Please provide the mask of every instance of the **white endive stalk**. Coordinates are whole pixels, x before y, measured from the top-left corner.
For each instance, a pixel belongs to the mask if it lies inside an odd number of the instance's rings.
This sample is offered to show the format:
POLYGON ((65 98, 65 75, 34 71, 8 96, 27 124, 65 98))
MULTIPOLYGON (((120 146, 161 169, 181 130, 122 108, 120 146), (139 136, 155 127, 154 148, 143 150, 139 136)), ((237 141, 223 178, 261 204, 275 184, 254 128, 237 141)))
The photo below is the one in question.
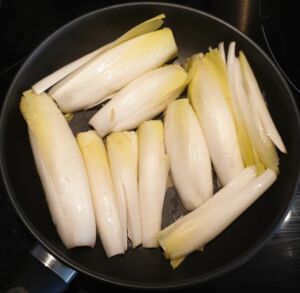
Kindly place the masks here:
POLYGON ((66 65, 52 73, 33 85, 32 88, 36 94, 40 94, 45 91, 71 73, 92 59, 96 56, 126 41, 141 35, 155 30, 162 26, 165 15, 161 14, 142 23, 134 27, 128 31, 120 37, 114 41, 86 55, 66 65))
POLYGON ((199 122, 188 100, 189 99, 180 99, 170 103, 166 111, 164 120, 165 130, 165 139, 166 149, 170 159, 171 171, 175 186, 180 196, 181 201, 186 209, 191 210, 195 209, 202 203, 212 196, 213 192, 213 183, 211 163, 207 145, 199 122))
POLYGON ((187 73, 178 65, 167 65, 146 73, 141 76, 130 83, 117 93, 111 101, 110 101, 93 116, 89 122, 96 130, 101 137, 113 131, 120 131, 133 129, 140 125, 143 122, 153 118, 164 110, 170 102, 178 97, 185 88, 187 81, 187 73))
POLYGON ((250 206, 273 184, 276 179, 276 173, 269 169, 267 169, 264 173, 236 192, 227 194, 221 191, 215 195, 186 217, 188 218, 183 217, 172 231, 163 236, 159 235, 159 242, 164 250, 166 257, 176 263, 176 260, 180 260, 189 254, 203 246, 213 239, 223 231, 250 206))
POLYGON ((227 183, 238 174, 244 168, 242 159, 237 135, 231 109, 230 92, 228 88, 228 84, 226 68, 218 50, 212 50, 203 57, 197 56, 193 57, 191 66, 192 78, 188 88, 188 95, 192 105, 196 113, 204 132, 211 158, 218 177, 223 185, 227 183))
MULTIPOLYGON (((256 175, 256 171, 254 166, 250 166, 252 167, 248 167, 243 170, 227 184, 214 195, 213 196, 217 195, 219 196, 221 195, 225 197, 237 192, 248 184, 255 179, 256 175)), ((163 239, 162 238, 168 235, 180 225, 180 224, 185 222, 190 219, 193 219, 199 208, 197 208, 197 209, 178 219, 173 223, 162 230, 159 234, 159 238, 163 239)), ((198 248, 202 248, 204 247, 200 247, 198 248)))
POLYGON ((98 231, 100 237, 105 251, 108 257, 123 253, 124 253, 123 238, 116 197, 112 181, 110 168, 109 165, 107 153, 102 139, 97 135, 95 131, 88 131, 77 134, 77 141, 84 159, 86 168, 88 175, 92 196, 98 231))
POLYGON ((225 65, 226 63, 226 56, 224 46, 224 42, 220 42, 222 43, 219 43, 218 48, 219 51, 223 62, 224 62, 225 65))
POLYGON ((55 85, 49 92, 49 93, 58 104, 60 108, 63 112, 72 112, 83 109, 100 102, 108 96, 117 91, 134 79, 146 72, 162 65, 169 60, 176 56, 177 50, 176 44, 171 30, 167 28, 148 33, 129 40, 118 45, 109 50, 107 50, 102 54, 98 55, 55 85))
POLYGON ((265 170, 264 166, 260 160, 256 153, 255 146, 253 143, 247 127, 248 121, 253 119, 251 109, 242 109, 246 106, 240 102, 243 102, 243 97, 241 97, 239 86, 237 83, 236 72, 236 67, 235 46, 235 42, 231 42, 229 46, 228 54, 227 59, 227 66, 228 78, 231 95, 232 107, 232 111, 236 125, 237 132, 241 153, 245 166, 256 165, 257 170, 259 174, 265 170), (246 110, 251 117, 245 117, 245 110, 246 110))
POLYGON ((134 248, 142 243, 142 234, 139 199, 138 186, 138 141, 136 132, 132 131, 133 132, 123 132, 113 133, 108 136, 106 140, 108 154, 112 175, 112 177, 118 202, 120 219, 122 227, 123 235, 125 235, 122 242, 127 245, 127 231, 134 248))
POLYGON ((263 171, 264 168, 269 168, 278 173, 278 169, 279 161, 277 153, 274 145, 270 139, 265 132, 262 125, 258 114, 252 106, 244 87, 240 64, 239 60, 236 58, 234 58, 234 68, 233 72, 234 76, 234 83, 236 94, 244 120, 252 145, 254 149, 254 154, 256 157, 256 164, 259 173, 263 171), (260 165, 260 161, 263 165, 263 169, 260 165))
POLYGON ((243 52, 240 52, 239 59, 242 71, 244 85, 251 104, 254 110, 258 115, 261 123, 265 131, 265 132, 281 152, 285 153, 287 152, 284 144, 279 133, 278 132, 275 125, 269 112, 263 96, 260 89, 253 72, 243 52))
MULTIPOLYGON (((256 172, 254 167, 247 167, 238 175, 233 179, 224 187, 216 193, 216 195, 225 197, 237 192, 252 181, 256 176, 256 172)), ((171 232, 177 229, 177 227, 183 224, 191 219, 195 218, 197 212, 202 210, 198 208, 192 212, 181 218, 180 218, 160 232, 158 236, 161 240, 168 236, 171 232)), ((174 259, 170 259, 170 265, 175 269, 182 263, 186 256, 184 256, 174 259)), ((203 251, 203 246, 199 246, 196 250, 203 251)))
POLYGON ((52 218, 60 237, 67 248, 72 248, 78 246, 94 246, 96 238, 96 225, 88 179, 81 154, 71 130, 67 122, 53 100, 47 94, 37 95, 31 91, 27 91, 21 99, 20 108, 23 115, 28 125, 30 140, 36 165, 45 193, 52 218))
POLYGON ((138 131, 139 153, 139 185, 140 207, 142 224, 143 242, 143 247, 149 248, 158 247, 156 235, 161 230, 162 214, 164 200, 167 187, 167 183, 169 170, 169 162, 168 157, 165 152, 163 123, 159 119, 145 122, 139 126, 138 131))

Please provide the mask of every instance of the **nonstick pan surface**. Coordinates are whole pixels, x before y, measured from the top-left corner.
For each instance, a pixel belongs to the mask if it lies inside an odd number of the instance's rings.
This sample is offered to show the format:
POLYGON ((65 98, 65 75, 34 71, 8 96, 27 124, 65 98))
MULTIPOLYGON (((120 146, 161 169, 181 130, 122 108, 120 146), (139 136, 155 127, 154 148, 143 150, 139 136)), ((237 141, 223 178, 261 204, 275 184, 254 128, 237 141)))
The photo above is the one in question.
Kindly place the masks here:
MULTIPOLYGON (((0 126, 0 151, 1 171, 7 192, 18 214, 27 228, 45 248, 63 262, 76 270, 103 281, 119 285, 141 288, 167 288, 191 285, 209 280, 233 269, 246 262, 271 236, 287 213, 296 190, 299 176, 300 156, 299 152, 300 136, 299 117, 296 105, 287 84, 277 69, 263 51, 251 40, 231 26, 208 14, 186 7, 171 4, 142 2, 114 6, 96 11, 83 16, 66 25, 46 39, 30 56, 24 64, 15 78, 8 92, 2 111, 0 126), (79 248, 68 250, 64 247, 51 220, 39 178, 36 171, 27 133, 27 126, 19 111, 19 103, 22 92, 46 75, 75 59, 113 40, 135 25, 161 13, 166 13, 165 26, 172 28, 179 48, 179 62, 183 62, 186 57, 198 52, 203 52, 223 41, 227 44, 231 41, 236 41, 238 48, 245 52, 253 68, 265 96, 271 113, 288 150, 288 155, 280 155, 280 174, 275 184, 254 204, 225 231, 205 247, 204 252, 197 252, 188 257, 181 266, 174 271, 165 259, 160 249, 140 249, 130 250, 124 255, 108 259, 98 238, 95 248, 79 248)), ((163 225, 170 223, 184 213, 174 189, 170 189, 165 200, 163 216, 163 225)), ((94 110, 84 113, 77 113, 71 123, 74 133, 88 129, 87 122, 94 110)))

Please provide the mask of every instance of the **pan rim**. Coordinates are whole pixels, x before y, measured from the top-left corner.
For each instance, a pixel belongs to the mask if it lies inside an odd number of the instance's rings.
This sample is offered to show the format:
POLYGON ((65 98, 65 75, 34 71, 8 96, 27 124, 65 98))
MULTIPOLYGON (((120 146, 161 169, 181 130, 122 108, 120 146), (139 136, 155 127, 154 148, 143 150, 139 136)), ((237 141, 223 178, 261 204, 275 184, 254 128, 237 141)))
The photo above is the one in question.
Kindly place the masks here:
MULTIPOLYGON (((187 279, 180 281, 172 281, 164 283, 155 283, 143 282, 125 281, 121 279, 95 273, 67 257, 61 253, 35 228, 33 223, 30 222, 15 196, 11 186, 10 181, 6 173, 7 168, 5 163, 3 142, 1 140, 0 149, 0 167, 2 180, 6 191, 15 210, 25 227, 45 249, 55 256, 58 260, 72 268, 86 275, 110 284, 129 288, 142 289, 167 289, 187 287, 206 282, 221 276, 234 270, 244 264, 258 252, 269 240, 273 236, 280 226, 291 207, 296 196, 296 192, 300 182, 300 168, 299 168, 296 181, 293 188, 293 193, 290 198, 284 213, 275 219, 275 224, 265 232, 263 236, 258 239, 255 244, 237 258, 218 269, 212 271, 200 276, 187 279)), ((281 73, 267 54, 250 38, 228 23, 217 17, 197 9, 183 5, 163 2, 158 2, 142 1, 138 2, 126 3, 109 6, 95 10, 80 16, 62 26, 52 33, 34 49, 20 68, 11 83, 2 106, 0 120, 0 137, 3 137, 5 133, 5 121, 8 99, 19 77, 29 62, 54 38, 70 27, 95 14, 124 7, 150 5, 166 7, 172 7, 192 12, 207 17, 238 34, 254 47, 266 60, 279 77, 290 99, 290 101, 294 109, 298 132, 300 129, 300 120, 299 111, 292 93, 281 73)))

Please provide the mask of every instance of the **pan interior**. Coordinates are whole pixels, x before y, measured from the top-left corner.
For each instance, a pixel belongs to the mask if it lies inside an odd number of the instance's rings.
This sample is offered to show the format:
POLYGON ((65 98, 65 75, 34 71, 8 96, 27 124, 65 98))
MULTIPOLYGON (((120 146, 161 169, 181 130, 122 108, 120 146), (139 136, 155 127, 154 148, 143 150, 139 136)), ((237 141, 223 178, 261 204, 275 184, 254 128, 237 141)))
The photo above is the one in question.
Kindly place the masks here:
MULTIPOLYGON (((229 26, 214 18, 191 9, 173 5, 139 3, 128 5, 123 5, 97 11, 80 18, 64 27, 49 38, 33 53, 21 69, 14 81, 8 94, 2 114, 1 133, 1 165, 5 183, 11 198, 18 212, 28 228, 33 232, 40 242, 65 262, 77 269, 99 279, 123 285, 142 287, 168 287, 191 284, 209 279, 218 275, 245 261, 263 242, 275 228, 286 212, 296 187, 299 170, 299 127, 298 114, 292 97, 284 81, 265 55, 248 39, 229 26), (19 111, 19 104, 21 93, 35 82, 59 67, 92 50, 113 40, 134 25, 161 13, 168 15, 164 26, 172 28, 179 48, 179 62, 183 62, 185 58, 195 53, 207 51, 209 46, 215 47, 221 40, 227 44, 231 41, 236 41, 239 48, 245 52, 251 63, 266 97, 270 110, 288 149, 288 156, 280 156, 280 168, 281 172, 277 181, 265 195, 260 199, 223 233, 205 247, 205 251, 194 253, 177 270, 172 270, 159 249, 141 249, 130 250, 125 254, 108 260, 98 239, 95 249, 81 248, 68 250, 64 247, 57 234, 48 210, 41 185, 35 168, 28 138, 26 125, 19 111)), ((164 221, 170 221, 172 217, 178 217, 183 211, 174 189, 168 191, 164 209, 164 221)), ((86 129, 86 115, 77 114, 71 124, 75 132, 86 129)))

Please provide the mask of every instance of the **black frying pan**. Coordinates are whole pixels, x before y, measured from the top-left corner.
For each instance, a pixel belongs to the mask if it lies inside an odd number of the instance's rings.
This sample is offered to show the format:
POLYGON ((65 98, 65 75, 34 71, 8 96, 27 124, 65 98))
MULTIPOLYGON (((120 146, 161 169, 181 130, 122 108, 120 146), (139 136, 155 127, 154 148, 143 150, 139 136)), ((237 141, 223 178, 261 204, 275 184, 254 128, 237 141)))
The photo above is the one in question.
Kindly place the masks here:
MULTIPOLYGON (((136 3, 115 6, 99 10, 83 16, 68 24, 50 36, 32 53, 15 78, 8 92, 2 111, 1 119, 0 146, 1 171, 7 192, 18 214, 27 228, 44 248, 64 264, 78 271, 100 280, 119 285, 142 288, 167 288, 191 285, 210 280, 227 272, 246 262, 268 240, 287 212, 296 189, 299 176, 300 158, 299 148, 300 136, 299 116, 295 102, 285 81, 277 69, 263 51, 248 38, 229 25, 212 16, 193 9, 177 5, 158 3, 136 3), (237 42, 239 48, 245 52, 265 93, 268 105, 288 150, 288 155, 280 157, 280 174, 276 183, 250 208, 222 234, 205 247, 205 251, 194 253, 176 270, 172 270, 159 249, 148 250, 140 248, 128 251, 125 255, 107 259, 99 239, 95 248, 79 248, 68 250, 64 247, 57 234, 49 213, 38 176, 35 168, 27 133, 27 128, 19 110, 19 103, 22 92, 47 74, 86 53, 113 40, 133 26, 160 13, 167 14, 166 25, 173 29, 179 48, 179 62, 198 51, 206 51, 209 46, 215 47, 221 40, 227 43, 233 40, 237 42)), ((168 194, 164 208, 164 225, 173 214, 177 216, 182 212, 175 193, 172 189, 168 194)), ((86 121, 91 112, 83 115, 78 114, 71 124, 75 132, 86 128, 86 121)), ((36 260, 33 269, 28 269, 20 282, 21 286, 29 273, 41 273, 36 260)), ((43 272, 34 279, 40 279, 51 288, 49 281, 43 272)), ((39 286, 36 282, 37 291, 47 292, 39 286)), ((55 280, 55 275, 51 274, 50 280, 55 280)))

